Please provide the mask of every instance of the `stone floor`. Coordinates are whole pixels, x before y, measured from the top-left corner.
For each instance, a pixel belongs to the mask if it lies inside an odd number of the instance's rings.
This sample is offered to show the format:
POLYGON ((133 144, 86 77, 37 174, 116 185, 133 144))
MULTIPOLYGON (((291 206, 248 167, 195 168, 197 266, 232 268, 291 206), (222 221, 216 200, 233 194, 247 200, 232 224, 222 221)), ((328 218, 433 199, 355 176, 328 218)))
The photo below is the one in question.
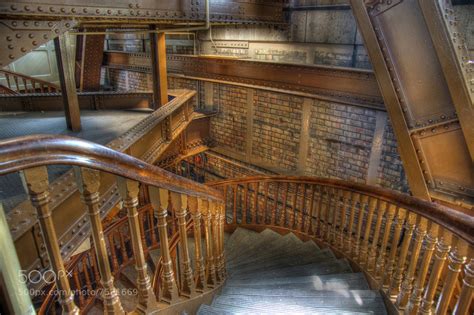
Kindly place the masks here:
MULTIPOLYGON (((101 144, 106 144, 131 128, 147 116, 150 112, 138 111, 108 110, 102 111, 81 111, 82 132, 72 132, 67 129, 63 112, 0 112, 0 140, 27 135, 40 134, 59 134, 72 136, 95 142, 101 144)), ((26 198, 18 172, 4 176, 0 176, 0 201, 7 213, 13 208, 26 198)), ((48 168, 49 177, 51 182, 70 168, 66 166, 54 166, 48 168)))

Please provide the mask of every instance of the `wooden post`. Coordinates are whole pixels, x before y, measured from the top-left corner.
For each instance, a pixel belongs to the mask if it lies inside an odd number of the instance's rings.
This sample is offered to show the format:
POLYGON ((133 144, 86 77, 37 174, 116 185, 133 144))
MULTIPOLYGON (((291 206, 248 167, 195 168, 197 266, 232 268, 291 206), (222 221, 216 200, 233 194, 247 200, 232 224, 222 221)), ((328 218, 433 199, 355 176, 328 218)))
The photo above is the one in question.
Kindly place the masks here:
POLYGON ((201 222, 202 218, 201 213, 201 209, 199 206, 200 203, 196 197, 192 197, 190 196, 188 201, 189 205, 189 209, 194 221, 194 229, 195 251, 195 267, 196 273, 195 277, 196 281, 196 289, 202 292, 206 289, 205 267, 203 258, 202 253, 202 243, 201 222))
POLYGON ((74 296, 71 290, 67 274, 64 265, 59 246, 59 242, 57 236, 52 217, 52 212, 49 206, 50 201, 49 190, 49 186, 47 168, 44 166, 24 170, 21 174, 23 184, 33 206, 37 212, 40 225, 52 270, 56 273, 56 283, 59 294, 58 298, 64 314, 79 314, 80 310, 74 303, 74 296))
POLYGON ((137 207, 138 203, 139 183, 131 180, 120 177, 117 178, 117 183, 123 202, 124 206, 127 210, 132 245, 135 261, 135 267, 138 273, 137 280, 137 285, 139 297, 136 312, 140 314, 146 314, 157 309, 156 299, 151 286, 151 282, 147 270, 147 265, 145 259, 143 247, 145 242, 142 240, 137 207))
POLYGON ((111 314, 124 314, 119 297, 118 293, 114 285, 114 279, 112 275, 105 240, 103 236, 103 229, 100 214, 99 204, 100 198, 99 192, 100 182, 100 176, 99 172, 91 169, 75 167, 74 170, 76 174, 77 184, 82 200, 87 207, 92 231, 92 237, 94 242, 98 267, 101 278, 101 284, 104 289, 102 297, 104 302, 104 312, 111 314))
MULTIPOLYGON (((164 105, 168 102, 168 89, 167 76, 166 53, 166 46, 165 33, 158 33, 152 32, 150 34, 151 56, 152 65, 153 91, 153 98, 154 108, 156 109, 164 105)), ((152 26, 151 29, 156 30, 155 26, 152 26)))
POLYGON ((195 293, 195 288, 193 276, 193 272, 191 266, 189 254, 189 248, 188 244, 186 224, 187 208, 188 204, 187 203, 188 196, 175 192, 171 192, 171 198, 173 210, 176 214, 178 221, 178 230, 180 238, 179 254, 180 262, 180 270, 182 273, 182 282, 180 288, 180 294, 187 297, 192 297, 195 293))
MULTIPOLYGON (((209 201, 205 200, 199 199, 199 207, 202 212, 204 224, 205 237, 206 247, 206 277, 208 286, 213 287, 217 284, 216 272, 214 262, 212 235, 211 211, 210 208, 209 201)), ((236 190, 238 186, 236 186, 234 192, 236 190)))
POLYGON ((75 63, 74 52, 72 48, 70 35, 64 34, 54 39, 55 50, 59 77, 60 80, 61 90, 65 112, 67 127, 73 131, 80 131, 81 127, 80 112, 78 99, 76 89, 74 69, 75 69, 75 63))
POLYGON ((149 186, 149 194, 151 203, 157 216, 157 225, 159 234, 163 271, 163 277, 162 286, 160 292, 160 299, 170 303, 174 302, 178 297, 178 291, 175 279, 171 257, 169 249, 169 245, 167 229, 167 223, 166 219, 169 202, 169 193, 167 190, 149 186))

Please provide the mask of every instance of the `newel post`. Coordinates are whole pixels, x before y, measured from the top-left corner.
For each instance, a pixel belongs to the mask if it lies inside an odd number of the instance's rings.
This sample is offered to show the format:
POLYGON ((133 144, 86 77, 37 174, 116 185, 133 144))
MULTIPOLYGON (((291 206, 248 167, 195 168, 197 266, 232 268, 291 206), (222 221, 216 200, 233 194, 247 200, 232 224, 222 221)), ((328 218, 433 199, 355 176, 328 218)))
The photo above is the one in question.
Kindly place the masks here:
POLYGON ((56 275, 56 284, 59 291, 58 297, 64 314, 79 314, 79 309, 74 302, 74 296, 71 290, 66 271, 63 262, 58 244, 58 240, 52 218, 52 212, 49 206, 50 198, 47 168, 44 166, 24 170, 20 173, 24 187, 30 198, 32 205, 36 210, 51 266, 56 275))
POLYGON ((117 184, 123 201, 123 205, 127 210, 129 226, 131 237, 133 251, 135 259, 135 267, 138 273, 137 280, 137 285, 139 296, 136 312, 142 314, 150 313, 152 311, 156 311, 157 307, 156 297, 153 292, 150 279, 147 271, 147 267, 145 259, 140 227, 137 207, 138 205, 139 183, 131 180, 120 177, 117 177, 117 184))
POLYGON ((201 209, 203 216, 205 236, 206 250, 206 281, 209 287, 214 287, 217 283, 216 273, 215 266, 214 251, 212 239, 213 237, 212 229, 210 205, 208 200, 202 199, 198 199, 200 209, 201 209))

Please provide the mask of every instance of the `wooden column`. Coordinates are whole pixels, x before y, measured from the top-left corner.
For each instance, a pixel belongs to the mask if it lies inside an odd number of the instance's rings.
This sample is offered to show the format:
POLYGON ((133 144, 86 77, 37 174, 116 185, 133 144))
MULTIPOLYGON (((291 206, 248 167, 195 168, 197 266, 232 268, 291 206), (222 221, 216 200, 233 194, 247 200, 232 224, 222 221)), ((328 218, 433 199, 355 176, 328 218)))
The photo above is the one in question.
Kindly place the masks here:
POLYGON ((65 112, 67 127, 73 131, 80 131, 81 127, 80 112, 78 99, 76 89, 74 69, 75 69, 75 63, 74 52, 71 41, 70 35, 64 34, 54 39, 54 41, 59 78, 60 79, 61 91, 65 112))
MULTIPOLYGON (((206 249, 206 273, 207 285, 211 287, 215 286, 217 283, 216 271, 214 262, 215 262, 213 251, 212 233, 211 212, 209 202, 208 200, 199 199, 199 208, 202 212, 204 224, 205 237, 206 249)), ((237 189, 237 187, 234 188, 237 189)))
MULTIPOLYGON (((164 105, 168 102, 168 89, 167 76, 166 53, 166 42, 164 33, 150 33, 151 55, 152 66, 151 68, 152 72, 153 84, 153 100, 155 109, 160 107, 164 105)), ((153 30, 156 28, 152 25, 151 29, 153 30)))
POLYGON ((139 298, 137 307, 135 311, 139 314, 146 314, 156 310, 158 306, 152 288, 150 279, 148 275, 144 252, 143 248, 146 240, 142 240, 141 232, 137 207, 138 207, 138 203, 139 183, 131 180, 120 177, 117 178, 117 183, 123 202, 124 206, 127 210, 130 233, 135 261, 135 267, 137 271, 137 285, 139 298))
POLYGON ((33 206, 37 212, 38 218, 46 247, 51 268, 56 276, 56 283, 58 290, 58 299, 62 307, 63 314, 79 314, 81 310, 74 304, 74 296, 70 286, 67 274, 64 265, 59 246, 59 243, 52 218, 52 212, 49 206, 50 201, 49 186, 47 168, 43 166, 29 169, 22 171, 21 175, 23 184, 33 206))
POLYGON ((100 280, 103 291, 102 297, 104 302, 104 313, 109 314, 124 314, 119 297, 118 293, 114 285, 114 279, 111 272, 108 256, 100 214, 99 202, 100 200, 99 190, 100 184, 100 176, 99 172, 91 169, 75 167, 74 170, 76 174, 77 184, 83 203, 87 206, 91 227, 98 267, 100 275, 100 280))

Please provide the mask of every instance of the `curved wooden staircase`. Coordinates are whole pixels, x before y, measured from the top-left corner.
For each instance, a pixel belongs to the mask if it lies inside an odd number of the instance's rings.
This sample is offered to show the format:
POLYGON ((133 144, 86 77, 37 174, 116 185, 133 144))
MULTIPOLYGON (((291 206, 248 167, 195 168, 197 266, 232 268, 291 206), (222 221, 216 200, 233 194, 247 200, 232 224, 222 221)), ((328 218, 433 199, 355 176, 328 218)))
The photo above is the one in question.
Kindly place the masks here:
MULTIPOLYGON (((47 296, 37 304, 39 314, 102 312, 121 315, 130 310, 142 313, 176 314, 181 312, 208 314, 247 313, 347 313, 378 314, 402 312, 406 314, 472 314, 474 286, 474 216, 385 189, 340 180, 304 177, 266 176, 235 179, 204 185, 190 181, 120 152, 89 142, 69 137, 38 136, 19 138, 0 142, 0 175, 20 171, 29 197, 37 213, 41 229, 38 238, 43 240, 48 255, 42 268, 49 268, 58 277, 46 290, 47 296), (52 216, 46 165, 74 165, 76 181, 91 224, 92 247, 66 261, 63 259, 52 216), (102 173, 114 174, 122 215, 104 228, 100 218, 100 187, 102 173), (136 288, 136 297, 119 298, 122 288, 136 288), (226 239, 225 232, 235 232, 226 239)), ((1 246, 9 253, 0 256, 2 274, 8 275, 6 289, 16 314, 35 313, 29 297, 18 293, 28 288, 23 281, 6 220, 0 215, 1 246)))

